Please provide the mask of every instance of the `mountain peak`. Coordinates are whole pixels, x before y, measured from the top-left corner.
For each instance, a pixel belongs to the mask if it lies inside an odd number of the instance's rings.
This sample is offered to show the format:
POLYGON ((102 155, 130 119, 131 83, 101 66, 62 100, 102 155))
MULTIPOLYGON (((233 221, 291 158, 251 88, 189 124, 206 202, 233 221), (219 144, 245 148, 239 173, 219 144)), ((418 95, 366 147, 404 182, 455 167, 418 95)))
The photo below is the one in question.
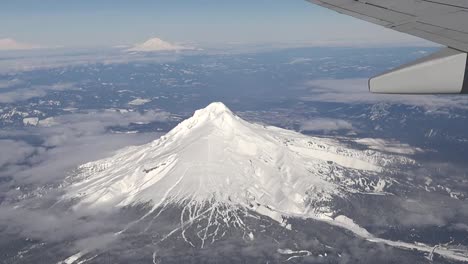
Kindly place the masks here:
POLYGON ((127 51, 146 52, 169 51, 191 50, 193 50, 193 48, 192 47, 184 46, 181 45, 168 42, 156 37, 149 39, 143 43, 139 44, 137 44, 132 48, 127 51))
POLYGON ((260 213, 270 215, 273 209, 277 213, 308 215, 312 212, 323 213, 329 210, 326 204, 334 197, 343 195, 344 190, 355 191, 349 186, 343 186, 331 179, 344 177, 344 170, 359 171, 360 175, 371 175, 382 170, 379 160, 398 162, 398 158, 376 153, 371 156, 362 151, 350 149, 336 141, 329 139, 309 137, 292 131, 250 123, 233 114, 223 103, 216 102, 196 111, 194 115, 181 123, 163 137, 146 145, 124 149, 113 157, 80 166, 81 175, 76 178, 86 180, 68 186, 66 198, 81 198, 78 206, 92 206, 107 205, 122 206, 151 201, 155 204, 155 208, 165 203, 183 203, 188 202, 202 205, 209 201, 222 205, 230 204, 236 207, 254 204, 260 213), (312 208, 311 204, 323 204, 312 208))
POLYGON ((352 149, 336 140, 306 136, 297 132, 250 123, 233 114, 224 104, 217 102, 195 112, 193 116, 184 121, 164 136, 148 144, 124 149, 112 157, 82 165, 72 177, 63 197, 64 201, 75 201, 75 208, 118 208, 140 204, 151 204, 147 213, 134 223, 149 217, 156 217, 167 208, 174 206, 183 208, 180 216, 182 228, 198 219, 207 219, 206 230, 222 225, 243 227, 244 223, 240 219, 245 212, 251 211, 270 218, 287 227, 287 217, 296 216, 330 221, 334 213, 333 200, 345 198, 348 194, 365 192, 382 193, 387 183, 384 179, 375 179, 376 174, 383 171, 384 166, 408 162, 405 158, 374 152, 370 155, 365 151, 352 149), (349 178, 350 171, 354 176, 349 178))
POLYGON ((205 116, 219 116, 224 115, 234 117, 234 115, 230 109, 225 105, 221 102, 213 102, 206 107, 195 112, 194 116, 200 117, 205 116))
POLYGON ((161 40, 163 39, 157 38, 153 38, 149 39, 142 44, 142 46, 147 47, 153 47, 156 45, 161 48, 171 48, 172 46, 173 45, 168 42, 161 40))
POLYGON ((175 135, 187 135, 198 134, 193 131, 199 130, 199 134, 206 136, 210 136, 214 134, 218 135, 223 134, 225 135, 230 134, 234 131, 243 133, 247 128, 244 121, 233 113, 227 106, 220 102, 215 102, 202 109, 195 111, 194 115, 181 123, 168 134, 168 136, 175 135))
POLYGON ((19 42, 14 39, 10 38, 6 38, 2 39, 0 37, 0 50, 27 50, 40 48, 39 46, 26 43, 19 42))

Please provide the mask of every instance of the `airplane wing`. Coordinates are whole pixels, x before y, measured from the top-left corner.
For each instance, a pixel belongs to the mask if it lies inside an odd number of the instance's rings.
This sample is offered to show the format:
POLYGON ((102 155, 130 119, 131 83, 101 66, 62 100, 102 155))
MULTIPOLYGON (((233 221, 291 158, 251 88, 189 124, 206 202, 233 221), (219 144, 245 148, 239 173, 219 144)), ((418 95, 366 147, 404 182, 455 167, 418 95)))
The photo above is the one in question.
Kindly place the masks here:
POLYGON ((312 3, 376 24, 395 30, 422 38, 449 47, 437 53, 413 63, 406 65, 373 78, 369 82, 369 87, 372 92, 381 93, 468 93, 468 70, 467 63, 468 41, 468 0, 306 0, 312 3))

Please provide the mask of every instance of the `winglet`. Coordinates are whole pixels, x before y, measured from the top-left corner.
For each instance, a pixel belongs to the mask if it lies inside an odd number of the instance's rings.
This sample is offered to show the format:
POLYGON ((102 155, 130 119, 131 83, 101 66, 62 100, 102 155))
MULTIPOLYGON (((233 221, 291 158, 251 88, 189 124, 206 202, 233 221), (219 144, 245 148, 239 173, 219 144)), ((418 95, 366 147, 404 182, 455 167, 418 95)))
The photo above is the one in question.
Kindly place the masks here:
POLYGON ((377 76, 369 80, 369 90, 374 93, 405 94, 453 94, 468 93, 468 88, 467 53, 461 52, 450 48, 446 48, 427 57, 377 76))

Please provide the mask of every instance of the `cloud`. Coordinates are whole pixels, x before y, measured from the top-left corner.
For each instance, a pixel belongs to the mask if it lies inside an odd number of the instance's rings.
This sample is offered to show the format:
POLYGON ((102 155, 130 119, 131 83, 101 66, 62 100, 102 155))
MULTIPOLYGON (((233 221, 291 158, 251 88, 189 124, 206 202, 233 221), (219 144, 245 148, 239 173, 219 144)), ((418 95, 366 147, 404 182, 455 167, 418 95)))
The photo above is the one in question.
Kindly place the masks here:
POLYGON ((422 149, 413 147, 407 144, 402 143, 395 141, 390 141, 381 139, 373 138, 362 138, 354 140, 355 142, 366 146, 370 149, 372 149, 380 151, 388 152, 400 154, 408 154, 412 155, 423 151, 422 149))
POLYGON ((158 38, 152 38, 141 44, 137 44, 132 48, 131 48, 126 51, 135 52, 149 52, 168 51, 175 51, 188 50, 192 50, 196 49, 192 47, 175 44, 170 43, 158 38))
MULTIPOLYGON (((0 173, 0 177, 13 177, 15 184, 23 184, 36 183, 47 184, 64 178, 67 172, 84 163, 105 157, 114 151, 129 145, 139 145, 158 138, 158 133, 147 133, 125 134, 112 133, 109 128, 116 126, 127 126, 132 123, 148 123, 158 121, 166 121, 170 115, 165 112, 148 111, 144 113, 132 112, 124 113, 105 111, 92 112, 72 114, 60 116, 47 121, 45 126, 41 126, 42 121, 39 122, 39 127, 31 128, 28 137, 36 137, 41 143, 37 145, 29 145, 21 140, 0 140, 0 164, 5 165, 0 173)), ((11 136, 18 134, 14 132, 11 136)))
POLYGON ((115 229, 124 227, 123 221, 111 213, 104 213, 102 212, 84 216, 81 212, 74 211, 56 210, 52 207, 39 209, 33 209, 0 205, 0 225, 4 227, 1 234, 13 234, 25 238, 30 238, 50 242, 57 242, 66 239, 74 239, 75 243, 71 245, 72 249, 81 251, 94 250, 101 248, 118 239, 115 235, 115 229))
POLYGON ((149 102, 151 102, 151 99, 137 98, 135 98, 135 99, 127 103, 130 105, 136 106, 143 105, 149 102))
POLYGON ((103 50, 78 50, 50 49, 41 49, 40 52, 29 52, 23 56, 13 56, 11 55, 3 57, 0 61, 0 74, 10 74, 20 72, 34 71, 40 69, 52 69, 76 66, 86 66, 100 64, 108 65, 115 64, 126 64, 131 62, 154 63, 168 63, 177 61, 181 56, 176 52, 168 53, 151 53, 129 52, 124 52, 115 49, 103 50))
POLYGON ((295 64, 302 64, 312 62, 315 60, 311 58, 295 58, 291 60, 288 64, 294 65, 295 64))
POLYGON ((20 163, 25 160, 30 156, 34 154, 37 150, 36 148, 24 142, 6 139, 4 140, 0 140, 0 144, 1 148, 0 153, 0 168, 1 168, 10 164, 15 164, 20 163))
POLYGON ((347 130, 351 130, 353 129, 353 125, 349 122, 344 120, 339 119, 325 118, 316 118, 316 119, 304 121, 301 125, 300 128, 301 131, 326 131, 347 130))
POLYGON ((449 224, 454 221, 466 221, 468 218, 468 207, 465 203, 432 193, 424 194, 430 199, 425 199, 421 201, 423 199, 410 199, 402 200, 399 204, 403 210, 400 215, 396 215, 395 218, 398 222, 399 225, 406 226, 443 226, 449 224))
POLYGON ((110 156, 113 152, 130 145, 140 145, 159 138, 160 133, 112 134, 111 128, 117 126, 123 127, 135 123, 163 122, 170 118, 170 114, 162 111, 132 112, 104 111, 88 111, 49 118, 46 122, 40 122, 38 126, 18 131, 0 130, 0 138, 11 138, 0 140, 0 226, 4 227, 0 235, 0 239, 6 239, 9 235, 14 234, 18 237, 31 238, 47 241, 62 241, 66 239, 73 239, 78 242, 72 246, 78 250, 97 249, 110 243, 117 238, 114 234, 116 229, 123 229, 127 222, 121 217, 116 217, 113 212, 77 211, 69 210, 56 203, 61 195, 61 190, 49 187, 62 184, 67 176, 78 166, 84 163, 110 156))
POLYGON ((0 103, 11 103, 15 102, 28 100, 32 98, 41 97, 45 96, 48 91, 61 91, 73 89, 76 89, 73 83, 57 83, 52 85, 38 85, 27 88, 16 89, 16 90, 0 93, 0 103))
POLYGON ((25 82, 19 79, 12 79, 10 80, 0 80, 0 89, 10 88, 11 87, 23 84, 25 82))
POLYGON ((462 231, 468 232, 468 225, 464 223, 456 223, 452 225, 451 228, 452 229, 462 231))
POLYGON ((40 48, 39 46, 25 43, 22 43, 10 38, 3 38, 5 39, 0 39, 0 51, 19 50, 28 50, 40 48))
POLYGON ((372 104, 384 102, 394 104, 403 104, 423 107, 428 110, 432 110, 436 111, 449 108, 457 108, 468 109, 468 103, 462 96, 452 95, 396 95, 374 94, 369 92, 368 87, 368 79, 324 79, 308 81, 305 86, 311 94, 303 97, 302 100, 320 102, 333 102, 353 104, 357 104, 361 103, 372 104))

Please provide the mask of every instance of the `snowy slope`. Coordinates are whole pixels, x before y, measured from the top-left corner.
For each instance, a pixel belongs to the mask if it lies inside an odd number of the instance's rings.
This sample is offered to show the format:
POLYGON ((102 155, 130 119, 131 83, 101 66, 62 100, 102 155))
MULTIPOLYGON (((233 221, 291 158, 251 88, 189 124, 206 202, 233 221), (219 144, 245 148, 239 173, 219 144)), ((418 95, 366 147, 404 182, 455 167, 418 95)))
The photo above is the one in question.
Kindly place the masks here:
MULTIPOLYGON (((181 123, 166 135, 155 141, 146 145, 125 149, 113 157, 81 166, 79 175, 72 179, 74 183, 67 189, 66 199, 80 197, 77 207, 123 206, 150 201, 156 206, 169 202, 180 203, 191 201, 200 204, 213 201, 234 206, 248 206, 258 204, 288 215, 307 215, 331 213, 326 204, 335 197, 342 196, 349 192, 358 191, 349 186, 344 172, 355 172, 355 175, 375 175, 383 171, 385 167, 395 163, 410 163, 409 159, 381 154, 374 151, 360 151, 346 148, 334 140, 308 137, 298 133, 277 128, 248 123, 235 115, 221 103, 213 103, 204 109, 196 111, 194 116, 181 123)), ((368 191, 382 191, 382 181, 368 191)))
MULTIPOLYGON (((112 157, 80 166, 76 174, 70 178, 63 201, 74 200, 74 209, 107 209, 147 203, 151 205, 147 213, 141 218, 129 224, 128 229, 134 224, 149 217, 156 218, 167 208, 175 206, 182 208, 179 227, 165 235, 162 241, 178 231, 187 243, 194 245, 184 232, 191 226, 195 226, 202 248, 206 240, 214 242, 218 236, 224 236, 225 232, 219 231, 222 226, 233 226, 248 231, 243 220, 245 216, 255 217, 254 213, 266 216, 288 228, 292 228, 287 222, 287 217, 313 218, 347 229, 369 241, 431 253, 432 247, 392 241, 376 238, 349 218, 334 211, 333 202, 335 198, 343 198, 352 193, 385 194, 386 187, 392 184, 392 180, 385 177, 385 173, 402 165, 412 165, 414 161, 405 157, 381 153, 374 150, 358 150, 350 148, 339 141, 326 138, 309 137, 296 132, 246 122, 234 114, 223 103, 212 103, 181 123, 166 135, 146 145, 126 148, 112 157)), ((438 249, 437 253, 455 259, 468 260, 467 255, 455 253, 447 249, 438 249)))

